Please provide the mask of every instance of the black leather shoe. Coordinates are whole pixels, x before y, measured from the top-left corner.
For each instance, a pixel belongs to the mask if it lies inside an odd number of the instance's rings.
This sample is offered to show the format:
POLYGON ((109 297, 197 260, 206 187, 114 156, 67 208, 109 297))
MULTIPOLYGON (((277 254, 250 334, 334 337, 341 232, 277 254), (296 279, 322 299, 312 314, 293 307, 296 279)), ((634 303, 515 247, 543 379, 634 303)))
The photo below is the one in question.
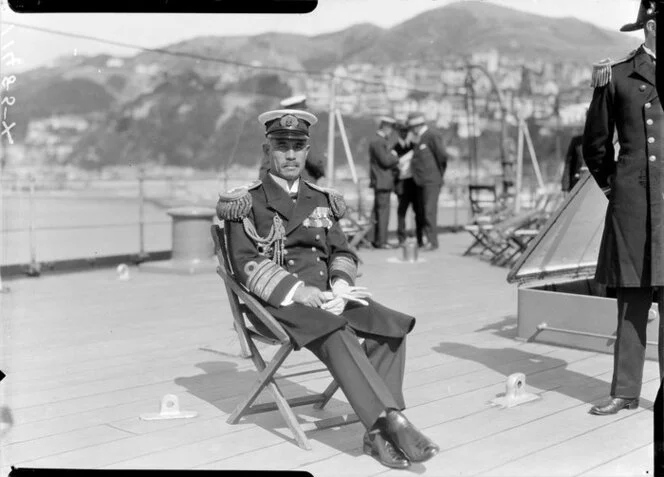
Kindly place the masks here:
POLYGON ((635 410, 639 405, 639 398, 610 398, 605 401, 592 407, 589 413, 595 415, 612 415, 623 409, 635 410))
POLYGON ((410 462, 390 441, 386 439, 381 431, 366 432, 363 439, 363 449, 364 453, 373 457, 384 466, 399 469, 404 469, 410 467, 410 462))
POLYGON ((440 451, 439 447, 412 425, 408 420, 401 412, 394 410, 390 410, 385 419, 385 432, 392 442, 402 451, 406 458, 412 462, 424 462, 435 456, 440 451))

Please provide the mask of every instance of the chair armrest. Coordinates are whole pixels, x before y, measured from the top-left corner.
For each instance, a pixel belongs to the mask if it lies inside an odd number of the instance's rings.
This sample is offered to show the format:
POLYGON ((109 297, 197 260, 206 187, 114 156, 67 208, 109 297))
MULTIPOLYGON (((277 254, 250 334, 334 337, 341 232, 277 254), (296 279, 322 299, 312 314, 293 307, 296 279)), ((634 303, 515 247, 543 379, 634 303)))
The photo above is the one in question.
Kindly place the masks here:
POLYGON ((290 338, 285 331, 281 324, 273 318, 270 314, 266 312, 262 304, 251 294, 246 290, 220 266, 217 271, 224 281, 238 296, 253 313, 268 329, 280 342, 285 343, 290 342, 290 338))

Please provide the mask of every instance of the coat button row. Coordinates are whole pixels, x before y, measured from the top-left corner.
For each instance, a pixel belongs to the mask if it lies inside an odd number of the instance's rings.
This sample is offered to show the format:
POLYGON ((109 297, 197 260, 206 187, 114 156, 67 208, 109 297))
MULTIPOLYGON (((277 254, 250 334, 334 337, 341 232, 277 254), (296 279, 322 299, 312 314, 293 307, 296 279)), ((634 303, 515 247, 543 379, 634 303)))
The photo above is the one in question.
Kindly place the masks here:
POLYGON ((655 142, 655 138, 653 137, 649 137, 647 141, 651 144, 655 142))
POLYGON ((656 161, 656 157, 655 155, 651 155, 650 157, 649 155, 649 160, 650 162, 654 162, 656 161))
POLYGON ((644 105, 646 109, 649 109, 651 107, 651 103, 650 102, 646 102, 648 103, 644 103, 646 104, 644 105))
POLYGON ((646 87, 646 85, 640 85, 639 89, 641 90, 639 91, 645 91, 646 87))
POLYGON ((320 272, 319 270, 319 275, 322 276, 324 276, 324 272, 322 269, 320 272))
POLYGON ((647 118, 646 124, 648 125, 652 125, 654 121, 653 120, 649 118, 648 120, 647 118))
POLYGON ((289 266, 291 266, 295 264, 294 260, 290 259, 292 260, 288 260, 288 262, 287 262, 289 266))

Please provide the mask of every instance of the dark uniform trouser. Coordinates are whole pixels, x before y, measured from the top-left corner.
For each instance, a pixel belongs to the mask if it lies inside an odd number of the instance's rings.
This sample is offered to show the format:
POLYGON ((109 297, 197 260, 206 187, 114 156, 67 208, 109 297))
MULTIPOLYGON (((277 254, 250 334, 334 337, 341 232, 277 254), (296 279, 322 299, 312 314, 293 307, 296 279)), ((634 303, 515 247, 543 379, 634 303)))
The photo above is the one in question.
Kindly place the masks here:
POLYGON ((418 187, 418 199, 422 220, 423 232, 427 237, 431 246, 438 247, 437 223, 438 207, 438 200, 442 186, 438 184, 423 184, 418 187))
POLYGON ((376 190, 375 188, 374 194, 373 219, 375 222, 373 237, 373 244, 377 246, 387 244, 388 226, 390 211, 390 204, 391 190, 376 190))
POLYGON ((397 236, 400 243, 404 242, 407 238, 406 233, 406 216, 408 208, 411 204, 415 215, 415 226, 417 241, 418 244, 422 245, 422 233, 421 214, 419 209, 417 193, 417 186, 412 178, 402 180, 401 186, 401 194, 398 195, 397 220, 397 236))
POLYGON ((306 345, 326 366, 342 390, 361 421, 367 429, 371 428, 381 413, 388 408, 405 409, 402 387, 405 364, 405 338, 391 338, 356 332, 346 327, 335 331, 306 345), (359 345, 358 336, 366 339, 363 344, 359 345))
MULTIPOLYGON (((646 343, 646 330, 648 322, 648 312, 652 305, 654 287, 621 287, 616 289, 618 306, 618 321, 617 336, 614 351, 614 367, 611 391, 611 397, 632 398, 639 397, 641 392, 646 343)), ((664 287, 659 287, 658 300, 658 307, 660 318, 658 340, 658 354, 660 374, 660 379, 664 378, 664 287)))

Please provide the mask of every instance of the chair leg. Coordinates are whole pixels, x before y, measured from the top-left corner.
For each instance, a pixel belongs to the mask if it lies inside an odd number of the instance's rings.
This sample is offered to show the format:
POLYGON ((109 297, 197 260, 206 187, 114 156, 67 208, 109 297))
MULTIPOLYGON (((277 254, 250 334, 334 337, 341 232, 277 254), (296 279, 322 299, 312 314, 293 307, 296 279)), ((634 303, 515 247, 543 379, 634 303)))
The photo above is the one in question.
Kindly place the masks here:
POLYGON ((244 332, 240 328, 237 322, 234 321, 233 325, 236 332, 238 336, 239 343, 241 348, 240 353, 241 357, 246 358, 251 358, 252 354, 249 347, 247 338, 244 332))
POLYGON ((281 414, 292 433, 299 447, 305 450, 310 450, 311 447, 307 438, 295 415, 283 394, 274 380, 274 375, 284 361, 294 348, 290 343, 282 345, 273 358, 267 366, 253 342, 249 339, 249 344, 252 354, 252 359, 257 367, 260 371, 259 377, 256 383, 249 393, 237 407, 228 419, 227 422, 231 424, 236 424, 250 407, 263 389, 267 388, 270 392, 281 414))
POLYGON ((339 384, 334 379, 328 386, 322 394, 323 397, 322 400, 314 405, 314 409, 321 410, 326 406, 329 401, 339 388, 339 384))
POLYGON ((252 359, 254 363, 259 371, 259 375, 258 379, 246 397, 241 401, 233 412, 226 421, 231 424, 236 424, 243 416, 245 412, 255 400, 263 389, 270 383, 279 367, 290 353, 293 345, 289 344, 282 345, 275 355, 272 361, 267 366, 252 341, 249 341, 252 353, 252 359))
POLYGON ((294 436, 295 439, 299 447, 305 450, 311 450, 310 443, 291 408, 283 394, 272 377, 268 385, 268 389, 271 393, 283 417, 294 436))

